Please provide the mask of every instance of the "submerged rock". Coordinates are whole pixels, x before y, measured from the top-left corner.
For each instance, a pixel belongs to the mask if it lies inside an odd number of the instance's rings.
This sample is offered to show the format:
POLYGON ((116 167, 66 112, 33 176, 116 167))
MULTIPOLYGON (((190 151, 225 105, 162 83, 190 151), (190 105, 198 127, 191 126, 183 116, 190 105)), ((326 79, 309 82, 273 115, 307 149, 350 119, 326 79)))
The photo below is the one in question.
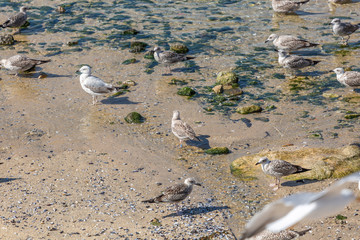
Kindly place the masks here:
POLYGON ((185 96, 192 96, 196 94, 195 90, 191 89, 193 88, 188 87, 184 87, 180 89, 179 89, 177 93, 178 95, 185 96))
POLYGON ((143 42, 135 41, 136 42, 131 42, 130 47, 130 52, 134 53, 138 53, 144 51, 146 50, 144 49, 148 46, 147 44, 143 42))
POLYGON ((8 34, 3 34, 5 35, 1 35, 0 38, 0 45, 12 45, 14 43, 14 39, 12 35, 8 34))
POLYGON ((205 150, 205 153, 213 155, 224 154, 228 154, 230 152, 228 148, 226 147, 215 147, 205 150))
POLYGON ((186 45, 179 43, 177 43, 172 45, 171 44, 170 49, 171 51, 175 51, 174 52, 183 54, 188 52, 189 50, 186 45))
POLYGON ((271 160, 276 159, 284 160, 303 167, 311 169, 312 170, 301 174, 294 174, 283 178, 288 180, 313 179, 320 180, 330 178, 340 178, 352 173, 360 170, 360 146, 353 144, 344 147, 335 149, 323 148, 308 148, 292 151, 263 151, 257 154, 242 157, 237 159, 232 162, 230 167, 232 174, 244 180, 251 180, 256 179, 259 174, 263 174, 260 166, 255 166, 255 164, 261 157, 267 157, 271 160))
POLYGON ((236 74, 234 72, 230 71, 222 71, 217 74, 217 77, 216 84, 227 85, 231 85, 238 82, 238 78, 236 74))
POLYGON ((136 112, 132 112, 130 113, 125 117, 125 121, 128 123, 143 123, 144 121, 144 120, 143 116, 136 112))
POLYGON ((139 33, 139 31, 135 29, 127 29, 129 30, 125 30, 121 33, 124 35, 135 35, 139 33))
POLYGON ((261 112, 262 110, 263 109, 259 106, 255 105, 250 105, 252 106, 248 106, 237 108, 236 112, 240 113, 241 114, 248 114, 257 112, 261 112))

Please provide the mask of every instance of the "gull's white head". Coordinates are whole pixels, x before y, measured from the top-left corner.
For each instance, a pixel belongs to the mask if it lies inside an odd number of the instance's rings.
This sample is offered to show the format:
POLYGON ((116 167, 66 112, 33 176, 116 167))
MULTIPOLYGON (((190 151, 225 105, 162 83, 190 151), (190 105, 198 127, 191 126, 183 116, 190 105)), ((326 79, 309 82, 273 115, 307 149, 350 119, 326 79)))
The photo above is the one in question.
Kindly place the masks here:
POLYGON ((25 12, 31 8, 27 7, 24 6, 20 8, 20 12, 25 12))
POLYGON ((337 68, 332 71, 334 72, 338 75, 341 75, 345 73, 343 72, 345 72, 343 68, 337 68))
POLYGON ((4 66, 6 62, 6 59, 2 59, 0 62, 0 64, 4 66))
POLYGON ((260 159, 255 165, 261 164, 265 164, 271 161, 266 157, 261 157, 260 159))
POLYGON ((91 67, 87 66, 84 66, 79 69, 80 73, 85 74, 86 74, 90 75, 91 73, 91 67))
POLYGON ((342 21, 338 18, 334 18, 331 22, 331 24, 340 24, 341 22, 342 21))
POLYGON ((161 48, 157 46, 156 46, 153 51, 156 52, 160 52, 161 50, 161 48))
POLYGON ((185 179, 184 183, 187 185, 196 185, 201 186, 201 184, 197 182, 194 178, 188 178, 186 179, 185 179))
POLYGON ((180 120, 180 112, 178 110, 174 110, 173 113, 173 119, 176 120, 180 120))
POLYGON ((276 34, 271 34, 265 42, 266 43, 270 41, 273 41, 277 39, 278 37, 278 35, 276 34))
POLYGON ((288 53, 284 50, 280 49, 279 51, 278 49, 278 53, 279 57, 287 57, 288 55, 288 53))

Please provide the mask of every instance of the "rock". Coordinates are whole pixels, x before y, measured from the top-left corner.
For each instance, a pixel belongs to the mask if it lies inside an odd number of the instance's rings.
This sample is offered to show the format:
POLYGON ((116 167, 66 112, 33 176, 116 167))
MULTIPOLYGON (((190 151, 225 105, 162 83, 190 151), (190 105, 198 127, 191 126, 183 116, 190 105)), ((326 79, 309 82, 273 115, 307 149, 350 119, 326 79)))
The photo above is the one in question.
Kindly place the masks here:
POLYGON ((138 113, 136 112, 132 112, 130 113, 125 117, 125 121, 128 123, 142 123, 144 122, 144 118, 138 113))
POLYGON ((340 96, 338 94, 334 93, 323 93, 322 96, 326 98, 337 98, 340 96))
POLYGON ((147 46, 148 46, 147 44, 143 42, 135 41, 136 42, 131 42, 130 47, 130 52, 134 53, 138 53, 144 51, 147 46))
POLYGON ((70 41, 66 43, 68 46, 73 46, 78 45, 78 41, 70 41))
POLYGON ((62 6, 58 6, 56 9, 57 12, 61 13, 65 13, 66 11, 64 7, 62 6))
POLYGON ((177 93, 178 95, 185 96, 192 96, 196 94, 195 90, 191 89, 193 88, 188 87, 184 87, 180 89, 179 89, 177 93))
POLYGON ((360 114, 348 114, 343 117, 346 119, 352 119, 360 117, 360 114))
POLYGON ((150 223, 151 225, 156 226, 161 226, 162 225, 159 219, 155 218, 151 220, 150 223))
POLYGON ((45 73, 41 72, 38 77, 38 79, 43 79, 47 77, 48 75, 45 73))
POLYGON ((215 147, 205 150, 205 153, 213 155, 226 154, 230 153, 229 149, 226 147, 215 147))
POLYGON ((230 71, 222 71, 217 74, 217 77, 216 84, 225 85, 231 85, 238 82, 238 78, 236 74, 234 72, 230 71))
POLYGON ((121 84, 128 86, 134 86, 137 84, 133 81, 131 80, 127 80, 125 81, 121 84))
POLYGON ((244 156, 233 161, 230 167, 232 174, 244 180, 251 180, 256 179, 259 174, 263 174, 261 169, 262 168, 254 165, 261 157, 267 157, 271 160, 275 159, 279 159, 287 161, 312 170, 304 173, 291 175, 283 178, 288 180, 313 179, 320 180, 330 178, 339 178, 360 170, 360 146, 353 144, 340 148, 308 148, 292 151, 263 151, 257 154, 244 156))
POLYGON ((125 30, 121 33, 124 35, 135 35, 139 33, 140 32, 135 29, 127 29, 129 30, 125 30))
POLYGON ((237 112, 241 114, 248 114, 252 113, 261 112, 262 110, 263 109, 259 106, 255 105, 250 105, 252 106, 240 107, 242 108, 237 108, 236 111, 237 112))
POLYGON ((179 43, 177 43, 172 45, 171 44, 170 49, 171 51, 175 51, 174 52, 183 54, 188 52, 189 50, 186 45, 179 43))
POLYGON ((185 85, 188 83, 184 80, 182 80, 174 78, 170 80, 169 84, 171 85, 175 85, 182 86, 180 85, 185 85))
POLYGON ((150 51, 148 51, 144 56, 145 59, 152 59, 150 60, 154 59, 154 51, 152 50, 150 51))
POLYGON ((232 96, 236 96, 244 94, 243 93, 243 92, 240 88, 236 87, 235 88, 231 86, 225 86, 223 87, 224 91, 224 94, 232 96))
POLYGON ((1 35, 0 38, 0 45, 12 45, 14 43, 14 39, 12 35, 8 34, 3 34, 5 35, 1 35))
POLYGON ((223 92, 223 85, 216 85, 212 90, 217 94, 219 94, 223 92))
POLYGON ((134 62, 138 61, 134 58, 126 60, 125 61, 121 63, 125 65, 136 63, 134 62))

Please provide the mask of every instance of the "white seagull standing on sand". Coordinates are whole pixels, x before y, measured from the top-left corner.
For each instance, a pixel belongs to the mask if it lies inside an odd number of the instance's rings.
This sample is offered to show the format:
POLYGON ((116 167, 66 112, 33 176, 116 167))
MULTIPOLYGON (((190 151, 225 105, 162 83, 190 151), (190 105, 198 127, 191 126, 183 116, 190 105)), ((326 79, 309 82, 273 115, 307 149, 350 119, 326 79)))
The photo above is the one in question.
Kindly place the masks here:
POLYGON ((97 77, 91 75, 91 68, 88 66, 82 66, 79 71, 81 72, 80 78, 80 82, 81 86, 85 92, 89 93, 93 98, 93 105, 95 105, 97 101, 97 96, 102 95, 108 93, 115 93, 119 91, 119 87, 115 87, 110 84, 106 83, 101 79, 97 77))
POLYGON ((311 170, 311 169, 302 168, 301 166, 295 165, 283 160, 274 160, 270 161, 267 157, 262 157, 255 165, 261 164, 262 169, 265 174, 275 177, 275 184, 270 184, 270 186, 277 186, 273 189, 276 190, 280 187, 280 181, 281 177, 304 172, 311 170))
POLYGON ((14 28, 18 28, 18 32, 20 32, 20 27, 24 25, 26 22, 27 18, 27 14, 26 12, 29 8, 24 6, 20 8, 20 12, 16 14, 9 17, 4 23, 0 25, 0 27, 5 28, 9 27, 14 28))
POLYGON ((51 61, 50 59, 46 60, 41 60, 33 59, 23 55, 15 55, 7 59, 2 59, 0 62, 3 67, 9 70, 15 72, 17 76, 18 74, 26 71, 29 70, 37 65, 43 64, 51 61))
POLYGON ((197 137, 196 136, 195 131, 191 128, 192 127, 185 122, 183 122, 180 118, 180 113, 178 110, 174 110, 176 111, 173 111, 173 114, 171 126, 172 133, 180 140, 180 147, 182 147, 182 144, 183 140, 187 140, 188 139, 200 141, 201 140, 197 137))
POLYGON ((303 40, 294 36, 288 35, 283 35, 271 34, 265 42, 266 43, 270 41, 272 41, 274 46, 279 50, 284 50, 289 52, 297 50, 303 48, 313 47, 319 45, 319 44, 308 42, 310 41, 303 40))
POLYGON ((157 197, 147 200, 142 201, 142 202, 147 203, 151 203, 170 202, 175 203, 177 211, 178 215, 179 214, 178 209, 178 205, 177 203, 183 200, 189 196, 193 189, 193 185, 196 185, 201 186, 201 184, 197 182, 194 178, 188 178, 186 179, 185 179, 184 183, 174 185, 167 188, 159 195, 157 197))
POLYGON ((336 74, 337 78, 338 81, 344 85, 347 86, 354 88, 356 88, 360 87, 360 72, 354 71, 347 71, 345 72, 343 68, 337 68, 333 70, 336 74))
POLYGON ((272 0, 272 7, 275 12, 282 13, 293 13, 299 9, 301 5, 305 4, 306 3, 310 1, 308 0, 272 0))
POLYGON ((319 63, 321 61, 315 61, 310 59, 306 59, 300 56, 294 55, 289 55, 286 51, 282 50, 279 50, 278 52, 279 58, 278 56, 278 61, 280 65, 286 68, 293 69, 293 70, 298 69, 305 68, 303 67, 313 66, 319 63))
POLYGON ((306 192, 294 194, 278 200, 267 205, 260 212, 256 213, 252 219, 246 224, 245 229, 240 239, 241 240, 252 237, 266 229, 272 232, 277 233, 303 221, 309 221, 334 215, 339 212, 351 202, 356 199, 356 197, 352 190, 345 188, 346 183, 353 182, 360 183, 360 172, 357 172, 346 177, 336 182, 332 185, 321 192, 306 192))

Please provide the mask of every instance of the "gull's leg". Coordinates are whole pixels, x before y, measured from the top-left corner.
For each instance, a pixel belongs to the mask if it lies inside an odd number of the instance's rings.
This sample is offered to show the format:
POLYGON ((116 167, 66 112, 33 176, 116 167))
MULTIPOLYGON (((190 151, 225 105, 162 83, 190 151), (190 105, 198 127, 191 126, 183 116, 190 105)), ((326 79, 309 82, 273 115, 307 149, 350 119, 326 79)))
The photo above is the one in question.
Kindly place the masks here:
POLYGON ((93 105, 95 105, 97 101, 96 95, 93 95, 93 105))
POLYGON ((180 148, 182 148, 183 144, 182 146, 183 141, 184 140, 180 139, 180 148))
POLYGON ((268 185, 271 187, 272 187, 276 186, 277 182, 277 178, 275 178, 275 183, 272 183, 268 185))
POLYGON ((280 186, 280 179, 276 178, 276 182, 275 186, 277 187, 273 188, 274 191, 278 190, 280 186))
POLYGON ((175 203, 176 211, 178 216, 180 216, 181 215, 179 209, 179 207, 177 203, 175 203))
POLYGON ((350 36, 349 34, 345 42, 345 45, 348 45, 348 42, 350 38, 350 36))

